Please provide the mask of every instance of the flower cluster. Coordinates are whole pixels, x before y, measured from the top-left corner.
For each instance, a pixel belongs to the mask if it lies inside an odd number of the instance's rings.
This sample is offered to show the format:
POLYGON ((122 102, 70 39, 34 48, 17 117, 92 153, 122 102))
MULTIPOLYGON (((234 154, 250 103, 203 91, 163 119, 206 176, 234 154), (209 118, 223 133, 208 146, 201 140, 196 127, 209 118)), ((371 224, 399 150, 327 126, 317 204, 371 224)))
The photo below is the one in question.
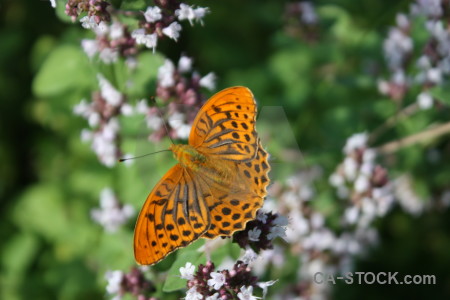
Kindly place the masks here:
POLYGON ((91 216, 93 220, 103 226, 106 231, 111 233, 115 232, 132 217, 135 215, 134 207, 128 204, 122 205, 118 200, 112 189, 108 188, 104 188, 101 192, 100 197, 100 208, 96 208, 91 210, 91 216))
POLYGON ((180 268, 181 277, 188 280, 187 285, 188 289, 185 300, 191 300, 204 299, 208 300, 225 299, 254 300, 260 298, 253 295, 253 288, 258 287, 263 288, 263 296, 267 291, 267 287, 275 283, 274 281, 257 283, 258 278, 252 275, 250 267, 241 261, 237 261, 232 268, 219 271, 215 271, 214 263, 209 261, 204 265, 200 264, 196 273, 195 266, 188 262, 185 267, 180 268))
POLYGON ((145 278, 142 272, 138 268, 134 267, 129 273, 125 273, 119 270, 113 271, 107 271, 105 274, 105 279, 108 281, 106 289, 109 295, 113 296, 112 300, 120 300, 124 295, 128 293, 133 295, 137 297, 137 299, 144 300, 157 300, 157 298, 148 296, 155 291, 155 287, 153 283, 145 278))
POLYGON ((203 102, 204 98, 201 92, 201 88, 206 88, 212 91, 215 87, 215 75, 210 73, 202 77, 192 69, 192 58, 185 56, 181 56, 176 67, 172 60, 166 59, 163 65, 158 70, 158 79, 156 93, 157 97, 163 101, 166 105, 160 110, 167 120, 169 133, 164 126, 162 121, 158 111, 154 108, 149 109, 145 102, 138 103, 138 111, 146 115, 147 124, 153 131, 150 137, 151 140, 156 141, 169 134, 171 138, 187 139, 191 128, 191 124, 203 102))
POLYGON ((137 53, 136 42, 134 38, 132 38, 127 26, 118 22, 114 22, 110 25, 104 24, 103 25, 95 28, 96 39, 83 39, 81 44, 84 51, 88 57, 92 59, 97 55, 100 60, 105 64, 109 64, 117 62, 119 57, 124 57, 128 58, 129 65, 132 66, 133 58, 137 53))
POLYGON ((183 21, 187 20, 192 25, 196 22, 203 24, 203 19, 210 10, 206 7, 196 7, 185 4, 175 0, 164 1, 160 0, 155 2, 155 6, 147 7, 144 12, 126 11, 114 9, 112 5, 108 1, 100 0, 69 0, 66 6, 66 14, 70 16, 75 21, 81 13, 88 13, 79 20, 84 28, 93 30, 96 34, 96 40, 85 40, 83 46, 87 54, 92 57, 95 53, 100 53, 100 58, 107 63, 114 62, 118 55, 119 56, 130 58, 138 52, 137 45, 142 45, 155 51, 159 40, 165 37, 178 41, 182 27, 179 21, 183 21), (131 30, 128 25, 119 22, 119 15, 136 18, 140 19, 138 28, 131 30))
POLYGON ((91 24, 88 26, 92 26, 100 24, 102 22, 109 22, 111 18, 109 7, 110 3, 104 0, 68 0, 65 7, 65 13, 72 18, 74 22, 81 13, 87 13, 87 16, 83 18, 83 24, 91 24))
POLYGON ((421 92, 417 95, 416 102, 420 109, 428 109, 434 106, 437 99, 434 99, 429 90, 431 88, 442 83, 446 76, 450 74, 450 33, 447 27, 446 20, 443 20, 444 12, 450 8, 448 1, 436 0, 418 0, 411 5, 409 14, 398 14, 396 19, 397 21, 397 26, 390 29, 389 34, 384 43, 384 52, 390 72, 392 72, 390 80, 381 79, 378 84, 380 92, 395 100, 401 100, 405 95, 413 86, 417 86, 421 87, 421 92), (423 17, 425 19, 424 26, 429 35, 424 47, 420 51, 420 55, 416 58, 413 53, 414 47, 412 35, 414 32, 411 30, 412 22, 422 22, 423 17), (415 74, 410 73, 411 69, 417 70, 415 74))
POLYGON ((188 20, 192 26, 195 21, 203 24, 203 19, 210 10, 206 7, 199 7, 195 8, 186 4, 175 1, 155 1, 157 5, 152 7, 148 7, 142 16, 146 19, 141 21, 139 28, 133 31, 132 35, 136 40, 136 42, 154 50, 156 47, 159 39, 165 36, 177 41, 180 35, 182 28, 178 21, 188 20))
POLYGON ((348 139, 344 148, 345 158, 344 160, 330 177, 330 184, 336 188, 338 197, 342 199, 346 199, 350 201, 349 205, 344 212, 344 221, 348 224, 355 224, 359 227, 368 227, 376 216, 384 216, 390 209, 394 201, 392 186, 387 176, 387 170, 375 162, 376 155, 376 151, 367 147, 368 137, 367 133, 359 133, 353 135, 348 139))
POLYGON ((237 232, 233 235, 233 242, 237 243, 241 248, 245 249, 249 247, 258 253, 262 250, 272 249, 273 245, 272 241, 277 237, 286 238, 286 227, 288 224, 287 218, 281 215, 270 212, 266 213, 259 210, 256 219, 248 222, 244 230, 237 232))
MULTIPOLYGON (((355 256, 363 254, 365 249, 377 242, 377 232, 371 227, 346 227, 339 233, 327 225, 326 216, 312 206, 311 200, 317 195, 313 184, 322 177, 322 170, 318 167, 313 167, 301 171, 287 179, 284 183, 276 182, 269 188, 269 201, 277 200, 276 206, 283 213, 289 214, 289 225, 286 232, 286 240, 293 255, 300 257, 302 267, 298 271, 299 283, 288 289, 283 297, 288 298, 296 296, 324 298, 330 291, 328 286, 314 284, 313 277, 316 272, 333 273, 348 271, 352 269, 352 263, 355 256)), ((263 257, 268 256, 256 265, 263 265, 269 262, 275 266, 282 267, 284 262, 282 251, 275 248, 272 252, 266 251, 262 253, 263 257)))
POLYGON ((92 142, 92 148, 97 155, 100 161, 105 165, 109 167, 114 166, 117 160, 122 154, 119 148, 119 137, 118 133, 121 128, 117 117, 121 114, 128 115, 132 113, 133 109, 125 100, 125 96, 121 93, 105 78, 100 73, 97 77, 99 82, 100 91, 93 92, 91 103, 84 99, 74 107, 74 113, 83 117, 87 120, 92 130, 84 129, 81 135, 81 140, 92 142))
POLYGON ((312 42, 317 40, 318 36, 318 16, 315 8, 312 2, 304 1, 298 2, 291 2, 285 5, 285 10, 286 30, 288 34, 296 37, 300 37, 303 41, 304 40, 312 42))

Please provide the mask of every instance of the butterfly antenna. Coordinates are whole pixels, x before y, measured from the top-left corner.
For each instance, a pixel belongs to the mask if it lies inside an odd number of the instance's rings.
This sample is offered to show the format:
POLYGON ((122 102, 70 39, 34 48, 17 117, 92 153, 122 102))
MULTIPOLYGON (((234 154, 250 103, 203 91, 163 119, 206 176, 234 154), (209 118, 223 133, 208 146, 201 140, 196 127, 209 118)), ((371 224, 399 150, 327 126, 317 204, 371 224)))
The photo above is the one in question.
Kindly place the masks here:
POLYGON ((168 151, 172 151, 168 149, 163 149, 165 150, 162 150, 146 154, 134 157, 126 158, 122 158, 117 161, 122 162, 135 159, 140 158, 154 154, 163 152, 168 151))
POLYGON ((167 132, 167 135, 172 143, 173 144, 175 144, 171 137, 170 136, 170 131, 168 129, 167 125, 159 108, 157 104, 154 96, 151 96, 150 99, 154 104, 154 106, 156 109, 160 117, 167 132))

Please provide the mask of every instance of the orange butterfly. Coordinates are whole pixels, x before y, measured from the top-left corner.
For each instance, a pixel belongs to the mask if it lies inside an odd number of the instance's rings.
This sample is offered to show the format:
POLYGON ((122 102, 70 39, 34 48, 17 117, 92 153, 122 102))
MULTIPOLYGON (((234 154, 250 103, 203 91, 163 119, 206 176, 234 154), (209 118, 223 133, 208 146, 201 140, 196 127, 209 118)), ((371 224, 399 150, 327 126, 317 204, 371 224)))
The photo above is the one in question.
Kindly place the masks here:
POLYGON ((142 208, 136 224, 134 238, 134 252, 136 261, 143 265, 151 265, 161 260, 170 253, 181 247, 184 247, 201 237, 212 239, 218 236, 230 236, 236 231, 244 229, 247 222, 255 218, 257 210, 262 206, 269 180, 267 174, 270 168, 267 160, 268 156, 261 145, 255 129, 256 105, 253 95, 249 89, 244 87, 232 87, 221 91, 210 98, 200 110, 193 123, 188 145, 172 145, 170 149, 179 163, 172 167, 158 183, 148 197, 142 208))

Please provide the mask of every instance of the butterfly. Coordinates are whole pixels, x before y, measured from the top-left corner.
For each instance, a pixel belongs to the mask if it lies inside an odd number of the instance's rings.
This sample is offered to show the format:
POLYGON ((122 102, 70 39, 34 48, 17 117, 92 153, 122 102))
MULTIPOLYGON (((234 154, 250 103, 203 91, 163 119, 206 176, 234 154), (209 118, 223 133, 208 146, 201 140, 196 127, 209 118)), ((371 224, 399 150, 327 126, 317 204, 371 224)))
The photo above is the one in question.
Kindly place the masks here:
POLYGON ((147 198, 138 217, 134 234, 134 250, 135 260, 142 265, 155 264, 177 249, 188 245, 200 237, 210 239, 220 236, 230 236, 236 231, 244 229, 247 222, 255 218, 257 210, 262 206, 269 181, 268 173, 270 169, 267 153, 262 147, 255 128, 255 122, 257 110, 255 100, 249 88, 237 86, 228 88, 217 93, 208 100, 199 111, 193 123, 187 144, 174 144, 169 147, 178 161, 163 177, 156 185, 147 198))

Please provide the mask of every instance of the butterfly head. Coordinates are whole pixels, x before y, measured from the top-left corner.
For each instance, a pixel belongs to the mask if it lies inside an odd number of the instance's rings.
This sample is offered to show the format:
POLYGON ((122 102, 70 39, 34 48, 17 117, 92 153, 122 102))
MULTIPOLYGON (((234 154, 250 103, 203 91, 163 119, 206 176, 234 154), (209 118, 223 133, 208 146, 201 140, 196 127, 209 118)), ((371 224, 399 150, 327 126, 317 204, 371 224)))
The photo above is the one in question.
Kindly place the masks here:
POLYGON ((198 152, 195 148, 189 145, 183 144, 172 144, 169 149, 174 153, 174 157, 180 162, 180 164, 191 169, 196 170, 202 165, 206 162, 206 157, 202 154, 198 152))

